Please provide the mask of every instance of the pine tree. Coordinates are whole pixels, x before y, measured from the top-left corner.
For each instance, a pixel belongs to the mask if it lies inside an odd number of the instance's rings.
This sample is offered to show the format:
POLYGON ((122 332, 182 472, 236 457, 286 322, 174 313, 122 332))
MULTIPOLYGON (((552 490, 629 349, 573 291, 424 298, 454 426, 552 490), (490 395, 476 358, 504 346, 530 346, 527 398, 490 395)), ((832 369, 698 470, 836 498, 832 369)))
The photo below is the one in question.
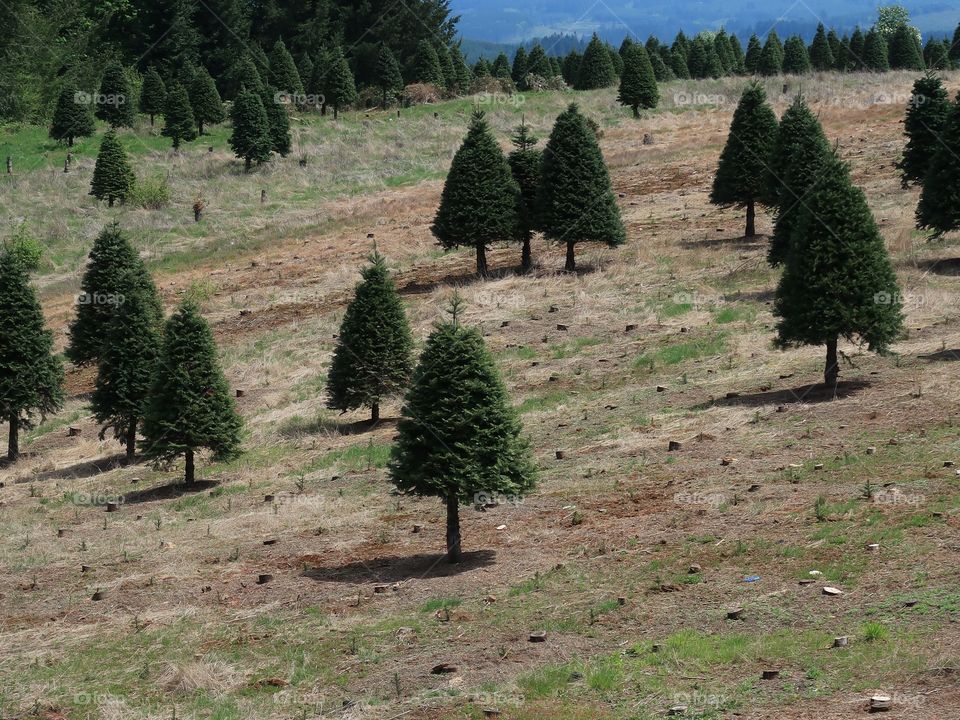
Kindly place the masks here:
POLYGON ((847 167, 836 156, 830 156, 805 202, 794 231, 784 272, 777 287, 773 313, 779 318, 776 343, 783 348, 805 345, 826 345, 824 381, 829 388, 835 388, 839 372, 837 345, 840 338, 865 343, 871 351, 884 352, 902 331, 902 315, 896 278, 884 244, 863 192, 852 184, 847 167))
POLYGON ((303 53, 297 63, 297 71, 304 87, 304 92, 307 92, 308 85, 313 77, 315 64, 309 54, 303 53))
POLYGON ((926 66, 932 70, 945 70, 950 68, 950 63, 948 55, 949 49, 948 41, 929 38, 927 44, 924 49, 923 55, 926 66))
POLYGON ((575 271, 575 244, 586 241, 601 242, 613 247, 626 242, 626 234, 612 189, 609 174, 595 134, 576 105, 572 105, 558 117, 546 146, 542 168, 542 177, 537 199, 540 225, 547 238, 557 242, 565 242, 567 247, 565 267, 567 271, 575 271))
POLYGON ((849 46, 849 56, 848 70, 853 71, 864 70, 866 67, 865 63, 866 47, 866 37, 858 25, 851 36, 849 46))
POLYGON ((249 171, 252 161, 259 163, 269 160, 272 142, 267 114, 260 96, 250 90, 242 89, 234 102, 231 114, 233 129, 229 142, 237 157, 245 160, 245 170, 249 171))
POLYGON ((92 178, 90 194, 100 200, 107 200, 109 206, 113 207, 115 200, 124 201, 130 192, 135 181, 135 177, 129 163, 125 152, 115 132, 111 129, 105 133, 98 153, 92 178))
POLYGON ((511 140, 515 148, 507 158, 513 178, 519 188, 517 199, 517 210, 518 218, 517 229, 522 246, 521 269, 525 272, 532 268, 531 244, 533 233, 537 228, 536 213, 536 198, 541 179, 541 172, 543 153, 534 146, 540 141, 531 134, 523 120, 511 140))
POLYGON ((212 451, 214 461, 227 460, 239 455, 243 422, 237 412, 226 380, 220 367, 213 336, 197 305, 189 300, 182 304, 166 323, 159 358, 143 424, 144 439, 141 446, 146 457, 161 462, 169 462, 181 456, 185 457, 185 484, 192 485, 195 481, 195 452, 204 448, 212 451))
POLYGON ((133 95, 123 67, 116 61, 107 66, 101 79, 99 94, 95 104, 95 115, 110 124, 112 128, 125 127, 133 127, 134 117, 133 95))
POLYGON ((63 401, 63 368, 61 362, 53 353, 53 335, 44 325, 44 318, 40 304, 30 283, 27 269, 14 252, 0 250, 0 418, 8 423, 8 446, 7 459, 12 462, 19 459, 19 430, 32 428, 36 413, 42 418, 59 410, 63 401))
POLYGON ((760 63, 760 59, 762 54, 763 48, 757 35, 755 34, 750 37, 744 61, 746 72, 752 75, 759 73, 760 63))
POLYGON ((482 79, 488 77, 493 77, 492 70, 492 66, 483 58, 479 58, 473 67, 473 77, 477 79, 482 79))
POLYGON ((345 412, 363 407, 371 408, 371 422, 376 423, 380 417, 380 406, 383 401, 402 392, 409 381, 413 368, 413 341, 403 306, 387 268, 384 258, 375 251, 370 259, 371 265, 362 270, 362 282, 356 286, 354 298, 348 306, 339 331, 337 346, 334 351, 327 383, 327 407, 345 412))
POLYGON ((610 45, 605 43, 605 47, 609 56, 610 56, 612 66, 614 70, 614 79, 620 78, 623 68, 623 60, 617 50, 610 45))
POLYGON ((842 70, 842 46, 841 41, 835 29, 831 28, 827 35, 828 44, 830 48, 833 61, 832 66, 828 69, 838 70, 842 70))
POLYGON ((754 82, 744 91, 734 115, 728 140, 721 155, 710 198, 711 203, 726 207, 734 205, 747 208, 745 237, 756 236, 755 223, 755 203, 762 202, 767 178, 766 163, 775 142, 777 133, 777 118, 766 102, 766 93, 759 83, 754 82))
POLYGON ((418 83, 431 84, 441 89, 445 87, 443 72, 434 44, 426 40, 421 40, 417 47, 414 63, 415 70, 414 77, 418 83))
POLYGON ((80 93, 75 84, 66 84, 62 90, 58 98, 49 132, 49 136, 53 139, 67 142, 68 147, 72 147, 75 138, 91 136, 95 131, 95 122, 88 104, 84 103, 80 93))
POLYGON ((578 90, 590 90, 610 87, 615 81, 615 70, 609 53, 606 46, 595 33, 586 49, 579 66, 578 73, 574 87, 578 90))
POLYGON ((734 61, 734 65, 731 72, 735 75, 743 75, 747 73, 744 52, 740 40, 735 34, 730 34, 729 43, 734 61))
POLYGON ((139 111, 150 116, 151 127, 153 127, 155 116, 163 113, 166 100, 166 88, 158 72, 151 66, 144 76, 139 99, 139 111))
POLYGON ((521 435, 522 427, 492 358, 477 330, 460 324, 460 300, 454 297, 451 321, 437 324, 426 343, 407 395, 389 465, 390 479, 402 493, 437 497, 445 502, 447 513, 446 543, 448 560, 453 564, 462 560, 459 504, 472 504, 485 495, 523 496, 534 486, 536 471, 528 443, 521 435))
POLYGON ((650 59, 644 46, 637 44, 633 44, 627 50, 624 60, 624 71, 621 77, 618 99, 621 104, 632 108, 634 117, 640 118, 640 108, 649 109, 656 108, 659 101, 659 92, 656 79, 650 59))
POLYGON ((451 56, 448 48, 442 44, 437 47, 437 54, 443 76, 443 83, 442 87, 446 89, 449 95, 453 95, 455 90, 456 80, 456 73, 453 65, 451 56))
POLYGON ((454 157, 442 194, 440 206, 432 227, 433 234, 445 249, 463 246, 473 246, 476 251, 477 273, 482 276, 487 275, 486 248, 492 242, 512 240, 517 234, 517 195, 519 191, 512 178, 510 168, 481 111, 476 111, 474 115, 466 138, 454 157))
POLYGON ((582 55, 575 49, 570 51, 563 61, 562 76, 566 84, 572 87, 575 85, 579 76, 579 70, 582 59, 582 55))
POLYGON ((722 75, 728 75, 732 73, 734 69, 735 61, 730 43, 730 38, 722 27, 715 36, 713 41, 714 49, 720 64, 722 75))
POLYGON ((450 50, 451 60, 454 70, 455 78, 454 89, 457 94, 464 95, 469 93, 473 84, 473 79, 471 71, 467 65, 459 46, 453 45, 450 50))
POLYGON ((953 38, 948 55, 952 63, 955 68, 960 68, 960 22, 958 25, 954 33, 953 38))
POLYGON ((253 59, 248 53, 244 53, 229 69, 226 80, 227 90, 227 97, 236 100, 239 96, 240 92, 245 88, 254 93, 258 94, 262 91, 264 84, 261 76, 253 59))
POLYGON ((901 174, 904 189, 911 183, 919 184, 923 183, 934 156, 941 145, 941 137, 950 109, 949 97, 940 78, 932 72, 928 72, 914 83, 911 99, 908 104, 904 125, 904 134, 908 139, 902 159, 896 164, 901 174))
POLYGON ((296 95, 304 94, 303 82, 292 57, 283 41, 278 39, 275 43, 269 56, 269 83, 280 90, 296 95))
POLYGON ((329 70, 327 77, 325 97, 326 103, 334 108, 334 120, 338 119, 340 109, 350 105, 357 100, 357 92, 353 74, 341 48, 337 46, 331 55, 329 70))
POLYGON ((377 82, 382 94, 382 104, 384 108, 388 107, 388 97, 398 102, 404 90, 403 78, 398 62, 389 47, 385 43, 380 46, 377 63, 377 82))
POLYGON ((896 28, 889 42, 889 64, 892 69, 922 70, 926 68, 916 32, 909 25, 903 24, 896 28))
POLYGON ((875 72, 885 72, 890 69, 887 42, 883 35, 878 32, 876 28, 872 28, 866 35, 864 46, 863 62, 865 69, 875 72))
POLYGON ((664 62, 659 52, 648 53, 648 58, 651 64, 656 82, 668 82, 674 78, 673 72, 664 62))
POLYGON ((262 99, 268 123, 268 134, 270 138, 270 146, 272 151, 284 157, 290 154, 292 143, 290 133, 290 126, 288 110, 285 104, 279 101, 280 92, 268 85, 265 89, 262 99))
POLYGON ((223 107, 223 103, 212 78, 206 70, 202 68, 195 73, 190 85, 188 96, 199 135, 204 135, 204 126, 221 123, 227 118, 223 107))
POLYGON ((813 69, 823 72, 830 70, 834 67, 835 63, 834 54, 824 26, 821 22, 817 28, 816 33, 811 45, 809 52, 809 58, 813 69))
POLYGON ((511 68, 510 61, 506 54, 501 52, 494 61, 491 68, 491 73, 492 77, 503 79, 511 78, 511 68))
POLYGON ((710 76, 710 71, 706 49, 703 43, 699 37, 695 37, 691 43, 689 53, 687 57, 687 65, 691 77, 695 79, 703 79, 710 76))
POLYGON ((102 440, 108 430, 113 429, 114 437, 125 444, 127 460, 133 461, 135 453, 137 430, 145 414, 160 347, 160 325, 156 310, 157 298, 138 286, 138 277, 127 275, 121 282, 123 301, 114 310, 106 326, 97 377, 91 399, 91 409, 98 423, 103 425, 100 435, 102 440))
POLYGON ((511 69, 511 77, 515 84, 520 87, 527 73, 528 59, 526 51, 524 47, 520 46, 515 53, 511 69))
POLYGON ((758 63, 757 73, 766 76, 772 76, 780 74, 782 71, 784 56, 784 49, 775 30, 771 30, 763 47, 758 63))
POLYGON ((163 309, 156 287, 137 251, 117 223, 105 227, 94 241, 81 282, 81 292, 76 309, 76 316, 69 326, 69 342, 65 352, 66 358, 79 367, 92 364, 102 360, 104 342, 108 334, 110 323, 121 298, 131 291, 131 284, 146 303, 155 325, 162 321, 163 309))
POLYGON ((809 73, 811 69, 811 63, 807 49, 801 37, 797 36, 791 36, 786 42, 784 46, 784 51, 783 72, 787 74, 797 74, 797 75, 809 73))
POLYGON ((534 45, 529 55, 527 66, 527 75, 532 74, 547 79, 552 76, 552 71, 549 60, 543 47, 538 43, 534 45))
POLYGON ((916 215, 918 228, 932 230, 935 238, 939 239, 943 234, 960 229, 960 164, 957 160, 960 155, 960 93, 950 108, 939 142, 934 151, 924 181, 916 215))
POLYGON ((776 266, 786 261, 792 236, 807 196, 830 155, 830 146, 819 122, 798 94, 793 104, 783 115, 768 162, 768 174, 767 187, 769 195, 764 202, 777 209, 773 234, 768 254, 769 264, 776 266))
POLYGON ((197 138, 197 123, 192 110, 187 92, 181 84, 175 82, 167 92, 164 114, 164 127, 161 134, 172 139, 173 148, 178 149, 183 141, 191 141, 197 138))

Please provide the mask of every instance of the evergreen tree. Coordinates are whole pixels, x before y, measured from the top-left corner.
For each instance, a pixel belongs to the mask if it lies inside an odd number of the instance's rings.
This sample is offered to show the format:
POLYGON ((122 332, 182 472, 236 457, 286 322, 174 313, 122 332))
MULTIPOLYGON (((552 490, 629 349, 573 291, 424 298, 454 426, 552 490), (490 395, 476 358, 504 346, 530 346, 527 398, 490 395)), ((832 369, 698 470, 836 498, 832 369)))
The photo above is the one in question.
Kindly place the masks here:
POLYGON ((269 160, 272 144, 268 117, 260 95, 243 88, 234 102, 231 115, 233 128, 229 143, 238 158, 245 159, 245 170, 249 171, 252 161, 259 163, 269 160))
POLYGON ((890 69, 887 42, 883 35, 878 32, 876 28, 872 28, 867 34, 865 39, 863 61, 865 69, 875 72, 885 72, 890 69))
POLYGON ((927 67, 933 70, 945 70, 950 68, 950 63, 948 55, 949 48, 948 41, 930 38, 927 43, 924 49, 924 61, 927 67))
POLYGON ((473 246, 476 251, 477 273, 482 276, 487 275, 486 248, 491 242, 511 240, 517 235, 517 195, 519 190, 511 175, 511 170, 482 113, 478 110, 474 115, 466 138, 454 157, 442 194, 440 206, 432 227, 433 234, 445 249, 463 246, 473 246))
POLYGON ((50 138, 60 141, 66 141, 68 147, 72 147, 74 138, 91 136, 95 131, 95 122, 88 104, 82 102, 82 98, 76 86, 68 83, 62 90, 58 99, 49 133, 50 138))
POLYGON ((664 62, 659 52, 655 52, 651 55, 648 51, 648 59, 651 65, 656 82, 668 82, 674 78, 673 73, 664 62))
POLYGON ((828 46, 829 46, 833 63, 829 69, 839 70, 843 70, 841 63, 842 59, 841 50, 841 41, 835 29, 831 28, 827 35, 828 46))
POLYGON ((552 73, 552 78, 562 77, 562 65, 559 57, 555 56, 551 56, 549 59, 552 73))
POLYGON ((801 37, 797 36, 791 36, 786 42, 784 46, 784 51, 783 72, 789 74, 805 74, 810 72, 811 68, 811 63, 807 49, 801 37))
POLYGON ((204 126, 221 123, 226 119, 226 115, 221 98, 217 90, 215 82, 206 70, 201 68, 194 75, 189 88, 189 101, 196 122, 199 136, 204 134, 204 126))
POLYGON ((425 39, 418 44, 414 65, 414 78, 416 82, 434 85, 442 90, 445 86, 443 72, 438 55, 433 44, 425 39))
POLYGON ((116 438, 125 444, 127 460, 134 460, 138 427, 145 414, 160 347, 160 325, 156 310, 157 298, 138 286, 138 277, 128 275, 122 280, 123 302, 116 307, 106 326, 98 373, 91 399, 91 409, 98 423, 104 425, 99 436, 102 440, 107 430, 112 429, 116 438))
POLYGON ((404 89, 403 77, 398 62, 390 49, 384 42, 380 48, 377 64, 377 82, 382 94, 382 104, 384 108, 388 107, 388 97, 399 103, 404 89))
POLYGON ((573 49, 568 54, 563 60, 562 76, 566 84, 572 87, 575 85, 579 76, 579 70, 582 60, 582 56, 577 50, 573 49))
POLYGON ((951 106, 940 139, 934 151, 925 177, 916 214, 918 228, 932 230, 935 238, 939 239, 943 234, 960 229, 960 163, 957 159, 960 155, 960 93, 951 106))
POLYGON ((491 65, 483 58, 479 58, 473 67, 473 76, 477 79, 482 79, 488 77, 493 77, 491 65))
POLYGON ((520 46, 515 53, 511 70, 511 78, 519 88, 522 84, 527 73, 528 59, 526 51, 524 47, 520 46))
POLYGON ((615 48, 608 44, 604 44, 610 58, 614 71, 614 79, 619 78, 623 69, 623 60, 622 58, 615 48))
POLYGON ((541 229, 549 240, 567 243, 566 271, 575 271, 575 244, 586 241, 601 242, 613 247, 626 242, 626 234, 612 189, 609 174, 594 132, 574 103, 557 119, 546 147, 542 167, 542 177, 537 199, 541 229))
POLYGON ((227 92, 227 97, 236 100, 239 96, 240 92, 245 88, 254 93, 258 94, 262 92, 264 85, 262 78, 253 59, 248 53, 244 53, 229 69, 226 80, 227 92))
POLYGON ((740 40, 735 34, 731 34, 729 38, 729 43, 732 55, 734 60, 734 64, 731 72, 735 75, 743 75, 747 72, 744 52, 740 40))
POLYGON ((635 44, 633 40, 630 36, 625 36, 617 53, 622 57, 620 58, 625 58, 625 56, 630 47, 631 47, 635 44))
POLYGON ((516 130, 512 140, 515 150, 510 153, 508 160, 513 178, 519 188, 517 209, 518 219, 517 229, 522 245, 521 268, 526 272, 532 268, 531 244, 533 233, 537 228, 536 213, 536 198, 541 179, 542 152, 534 147, 539 140, 531 134, 524 121, 516 130))
POLYGON ((303 53, 297 63, 297 72, 303 84, 303 88, 304 92, 307 92, 307 88, 314 74, 314 63, 309 54, 303 53))
POLYGON ((926 66, 923 59, 922 53, 916 33, 909 25, 903 24, 896 28, 889 42, 889 64, 892 69, 924 70, 926 66))
POLYGON ((766 163, 776 139, 778 125, 776 117, 766 102, 766 93, 759 83, 754 82, 744 91, 734 115, 728 140, 721 155, 710 198, 711 203, 726 207, 734 205, 747 208, 745 237, 756 236, 755 223, 755 204, 763 200, 767 174, 766 163))
POLYGON ((695 79, 702 79, 710 77, 710 71, 706 49, 703 43, 699 37, 695 37, 690 44, 690 49, 687 58, 687 66, 691 77, 695 79))
POLYGON ((153 127, 155 115, 163 114, 166 100, 166 88, 158 72, 151 66, 144 76, 139 99, 139 111, 150 116, 151 127, 153 127))
POLYGON ((671 48, 670 53, 670 62, 669 66, 676 79, 691 79, 691 74, 687 62, 685 51, 682 49, 675 49, 671 48))
POLYGON ((447 513, 446 541, 448 561, 456 563, 462 560, 459 505, 474 503, 485 494, 519 497, 527 493, 535 484, 536 472, 528 443, 521 435, 522 427, 491 356, 479 332, 460 323, 460 300, 455 296, 451 310, 452 321, 437 324, 428 338, 407 395, 389 465, 390 478, 402 493, 437 497, 445 502, 447 513))
POLYGON ((830 156, 805 202, 792 237, 787 262, 776 292, 773 313, 779 318, 776 343, 783 348, 805 345, 825 345, 827 350, 824 377, 827 386, 835 389, 839 372, 837 345, 840 337, 852 342, 856 338, 874 352, 884 352, 902 331, 902 316, 896 279, 883 241, 862 191, 853 185, 846 167, 836 156, 830 156))
POLYGON ((769 263, 775 266, 785 262, 789 253, 790 242, 808 193, 822 170, 830 154, 829 143, 818 121, 798 94, 793 104, 783 115, 770 156, 767 186, 769 194, 765 199, 766 204, 777 208, 773 234, 768 254, 769 263))
POLYGON ((866 49, 866 38, 861 29, 857 26, 850 38, 849 51, 850 56, 847 70, 855 70, 857 71, 866 69, 865 61, 866 49))
POLYGON ((685 58, 689 56, 690 42, 683 31, 681 29, 676 36, 672 45, 671 46, 671 52, 681 52, 685 58))
POLYGON ((110 124, 112 128, 125 127, 133 127, 134 115, 133 95, 123 67, 115 61, 107 66, 101 79, 99 94, 95 104, 95 115, 102 120, 110 124))
POLYGON ((443 86, 451 96, 454 94, 456 82, 456 73, 454 68, 449 50, 445 46, 441 45, 437 49, 437 53, 444 79, 443 86))
POLYGON ((611 86, 615 79, 615 70, 609 53, 606 47, 596 34, 594 34, 582 58, 574 87, 578 90, 589 90, 603 88, 611 86))
POLYGON ((923 183, 934 156, 941 145, 941 137, 950 109, 949 97, 940 78, 932 72, 928 72, 914 83, 911 99, 908 104, 904 125, 904 134, 908 139, 902 159, 896 165, 900 171, 904 189, 911 183, 919 184, 923 183))
POLYGON ((162 321, 163 309, 156 287, 137 251, 117 224, 113 223, 105 227, 94 241, 81 282, 81 292, 76 309, 76 315, 69 328, 69 342, 65 352, 66 358, 79 367, 99 362, 103 358, 105 340, 109 333, 110 322, 121 299, 131 292, 137 292, 148 307, 154 326, 162 321))
POLYGON ((633 44, 627 50, 624 60, 624 71, 621 77, 618 99, 621 104, 632 108, 634 117, 640 118, 640 108, 649 109, 656 108, 659 101, 659 92, 656 79, 650 59, 644 46, 637 44, 633 44))
POLYGON ((771 30, 763 47, 758 63, 757 73, 766 76, 772 76, 780 74, 782 71, 784 56, 784 49, 775 30, 771 30))
POLYGON ((371 422, 379 421, 381 402, 402 392, 409 381, 413 368, 413 341, 403 305, 388 271, 384 258, 375 251, 370 259, 371 265, 362 270, 362 282, 356 286, 354 298, 348 306, 339 330, 337 346, 334 351, 327 383, 327 407, 345 412, 363 407, 372 408, 371 422))
POLYGON ((494 78, 506 79, 511 77, 511 66, 510 61, 506 54, 501 52, 494 61, 491 68, 490 73, 494 78))
POLYGON ((954 33, 953 38, 948 54, 950 60, 954 68, 960 68, 960 22, 958 25, 954 33))
POLYGON ((835 63, 835 59, 830 40, 829 40, 824 26, 821 22, 817 28, 817 30, 809 51, 809 58, 813 69, 823 72, 833 69, 835 63))
POLYGON ((271 150, 283 157, 290 154, 292 143, 290 133, 289 113, 285 104, 278 101, 279 92, 274 88, 268 85, 265 90, 262 99, 268 122, 268 134, 270 138, 271 150))
POLYGON ((167 92, 164 114, 164 127, 160 134, 172 138, 173 149, 178 149, 183 141, 191 141, 197 138, 197 123, 192 110, 187 92, 181 84, 175 83, 167 92))
POLYGON ((112 128, 105 133, 98 153, 92 178, 90 194, 100 200, 107 200, 109 207, 113 207, 115 200, 125 201, 132 188, 135 181, 135 177, 129 163, 125 152, 115 132, 112 128))
POLYGON ((851 48, 851 40, 849 36, 845 34, 840 41, 840 50, 836 62, 836 70, 843 72, 848 72, 854 68, 855 64, 851 48))
POLYGON ((237 413, 217 357, 217 349, 209 327, 196 304, 186 300, 165 324, 159 359, 143 423, 144 439, 141 446, 147 458, 162 462, 169 462, 181 456, 185 457, 185 484, 192 485, 195 481, 195 452, 204 448, 211 450, 214 460, 227 460, 240 454, 242 419, 237 413))
POLYGON ((758 36, 755 34, 750 37, 744 61, 746 72, 753 75, 760 73, 760 61, 763 49, 758 36))
POLYGON ((275 43, 269 56, 269 83, 282 91, 297 95, 304 93, 303 82, 292 57, 283 41, 278 39, 275 43))
POLYGON ((28 269, 16 254, 8 249, 0 251, 0 419, 8 423, 8 446, 7 459, 12 462, 19 459, 19 430, 32 428, 35 415, 39 414, 42 419, 60 409, 63 401, 63 367, 58 357, 53 354, 53 335, 45 327, 42 309, 29 280, 28 269))
POLYGON ((713 40, 714 50, 717 56, 722 71, 722 75, 731 75, 734 69, 735 61, 730 43, 730 39, 725 30, 721 28, 715 36, 713 40))
POLYGON ((543 47, 538 42, 532 49, 528 57, 527 70, 527 74, 532 74, 547 79, 551 77, 553 73, 548 59, 543 47))
POLYGON ((451 60, 454 69, 455 79, 454 88, 457 94, 464 95, 469 93, 473 84, 473 78, 470 70, 466 63, 459 46, 453 45, 450 50, 451 60))
MULTIPOLYGON (((335 121, 338 117, 340 109, 354 103, 357 99, 357 92, 353 74, 341 48, 337 46, 330 57, 330 64, 327 79, 325 98, 327 104, 333 107, 335 121)), ((439 87, 443 87, 442 83, 439 87)))

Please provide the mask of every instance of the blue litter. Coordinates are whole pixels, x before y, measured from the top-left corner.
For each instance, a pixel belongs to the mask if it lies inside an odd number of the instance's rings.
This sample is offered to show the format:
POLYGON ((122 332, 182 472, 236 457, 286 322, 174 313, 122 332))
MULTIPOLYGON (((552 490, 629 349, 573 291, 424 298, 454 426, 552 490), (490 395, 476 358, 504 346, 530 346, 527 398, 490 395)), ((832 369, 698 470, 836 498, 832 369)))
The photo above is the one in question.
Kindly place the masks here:
POLYGON ((744 582, 745 582, 751 583, 759 581, 761 579, 759 575, 752 575, 744 578, 744 582))

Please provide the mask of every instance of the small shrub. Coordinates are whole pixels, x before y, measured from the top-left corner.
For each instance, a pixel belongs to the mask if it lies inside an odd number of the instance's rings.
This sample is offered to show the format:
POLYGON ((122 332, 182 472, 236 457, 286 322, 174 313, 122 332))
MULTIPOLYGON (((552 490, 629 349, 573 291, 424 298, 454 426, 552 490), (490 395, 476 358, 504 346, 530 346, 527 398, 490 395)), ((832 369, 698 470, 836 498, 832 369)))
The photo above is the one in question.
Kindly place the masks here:
POLYGON ((168 179, 164 177, 151 179, 137 180, 127 198, 127 203, 146 209, 160 209, 169 205, 171 193, 168 179))

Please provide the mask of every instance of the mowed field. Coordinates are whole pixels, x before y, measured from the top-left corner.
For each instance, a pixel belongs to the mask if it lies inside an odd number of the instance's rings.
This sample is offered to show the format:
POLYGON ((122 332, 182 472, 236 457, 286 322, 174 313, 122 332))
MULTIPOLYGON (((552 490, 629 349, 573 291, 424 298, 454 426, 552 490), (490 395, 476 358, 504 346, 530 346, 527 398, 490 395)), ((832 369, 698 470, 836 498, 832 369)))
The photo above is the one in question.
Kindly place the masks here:
MULTIPOLYGON (((914 74, 804 77, 802 91, 868 196, 904 290, 908 334, 882 359, 847 344, 837 398, 822 395, 823 348, 778 351, 770 309, 778 274, 766 265, 766 237, 744 240, 742 212, 709 206, 708 192, 743 80, 666 84, 661 109, 636 122, 616 102, 616 91, 475 98, 395 113, 346 113, 339 123, 313 115, 293 118, 294 153, 245 175, 227 147, 224 126, 175 155, 148 125, 120 134, 140 179, 168 177, 173 199, 163 210, 98 205, 87 194, 99 137, 79 143, 70 173, 63 173, 64 154, 39 128, 9 128, 0 137, 0 154, 14 156, 14 175, 1 177, 0 208, 5 218, 24 219, 48 249, 36 284, 62 349, 86 254, 101 226, 115 219, 133 235, 170 307, 187 294, 202 302, 247 426, 246 453, 236 462, 199 465, 200 487, 186 495, 174 485, 180 470, 121 465, 121 445, 101 439, 86 405, 94 374, 68 370, 68 405, 24 438, 25 459, 0 468, 0 717, 60 719, 201 718, 215 720, 283 718, 637 720, 662 717, 677 704, 692 718, 845 718, 866 716, 870 694, 892 696, 891 719, 946 720, 960 716, 960 310, 958 237, 933 245, 912 227, 917 190, 903 190, 893 165, 903 146, 901 123, 914 74), (534 446, 541 482, 531 497, 462 512, 466 563, 444 563, 444 509, 439 501, 394 495, 385 470, 400 400, 384 407, 384 421, 370 429, 362 412, 341 416, 325 409, 324 382, 338 326, 374 240, 393 270, 420 343, 456 288, 468 303, 465 321, 482 328, 534 446), (522 116, 544 140, 557 114, 573 99, 597 121, 630 241, 620 249, 578 246, 579 273, 563 274, 563 249, 537 240, 533 275, 518 276, 519 246, 498 247, 489 255, 493 278, 476 280, 471 251, 440 252, 429 232, 448 165, 478 101, 504 144, 522 116), (194 224, 191 207, 198 194, 208 202, 204 220, 194 224)), ((766 82, 779 115, 801 85, 796 78, 766 82)), ((951 95, 960 89, 960 72, 945 75, 951 95)), ((770 232, 770 216, 760 213, 759 231, 770 232)))

